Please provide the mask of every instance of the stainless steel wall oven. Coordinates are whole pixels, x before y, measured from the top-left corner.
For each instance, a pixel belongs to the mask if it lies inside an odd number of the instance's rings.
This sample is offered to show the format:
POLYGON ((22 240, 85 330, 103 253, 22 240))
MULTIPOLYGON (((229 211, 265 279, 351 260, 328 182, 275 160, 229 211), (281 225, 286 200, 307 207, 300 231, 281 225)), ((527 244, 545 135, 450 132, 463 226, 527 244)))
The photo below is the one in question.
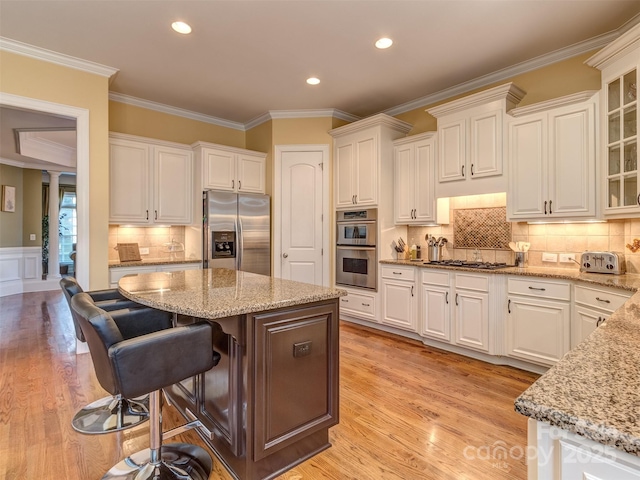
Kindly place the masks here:
POLYGON ((336 283, 339 285, 377 290, 377 209, 365 209, 352 211, 337 211, 336 283))

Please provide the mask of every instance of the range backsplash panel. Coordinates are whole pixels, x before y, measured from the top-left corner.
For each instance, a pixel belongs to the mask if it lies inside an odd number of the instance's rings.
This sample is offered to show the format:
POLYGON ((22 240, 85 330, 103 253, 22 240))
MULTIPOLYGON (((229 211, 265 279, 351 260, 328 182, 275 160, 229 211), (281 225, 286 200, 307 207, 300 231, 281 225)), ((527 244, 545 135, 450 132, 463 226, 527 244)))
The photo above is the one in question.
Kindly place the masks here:
POLYGON ((506 207, 498 207, 494 208, 460 209, 454 210, 454 248, 469 248, 509 250, 509 243, 512 237, 512 232, 511 223, 506 221, 506 207))

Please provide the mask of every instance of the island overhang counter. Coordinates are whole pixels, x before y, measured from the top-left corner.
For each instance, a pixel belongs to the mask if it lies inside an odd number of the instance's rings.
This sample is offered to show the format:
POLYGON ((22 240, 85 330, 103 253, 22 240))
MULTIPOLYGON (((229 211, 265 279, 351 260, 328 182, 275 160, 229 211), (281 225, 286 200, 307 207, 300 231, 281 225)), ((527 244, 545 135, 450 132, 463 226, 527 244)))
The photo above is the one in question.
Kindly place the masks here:
POLYGON ((328 429, 338 423, 339 297, 347 294, 344 290, 322 287, 229 269, 205 269, 141 274, 122 277, 117 286, 125 297, 147 306, 174 313, 178 324, 208 320, 214 327, 213 348, 222 355, 221 363, 207 372, 164 389, 168 399, 186 419, 199 419, 212 436, 197 428, 198 433, 235 479, 252 480, 273 478, 329 447, 328 429))

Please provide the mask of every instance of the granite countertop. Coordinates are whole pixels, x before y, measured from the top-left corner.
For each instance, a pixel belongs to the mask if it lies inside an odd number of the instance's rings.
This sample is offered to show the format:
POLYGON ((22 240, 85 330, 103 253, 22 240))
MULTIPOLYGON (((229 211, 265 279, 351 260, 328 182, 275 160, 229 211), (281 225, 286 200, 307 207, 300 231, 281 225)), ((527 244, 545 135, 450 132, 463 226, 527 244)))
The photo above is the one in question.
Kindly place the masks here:
POLYGON ((202 263, 202 260, 196 259, 192 259, 176 258, 172 259, 168 258, 145 258, 139 261, 134 261, 122 262, 118 260, 113 261, 109 261, 109 268, 131 267, 148 266, 152 266, 172 264, 183 264, 202 263))
POLYGON ((590 283, 596 285, 610 287, 633 292, 640 290, 640 274, 625 274, 621 275, 588 273, 581 273, 578 268, 572 269, 537 267, 509 267, 493 270, 459 267, 449 267, 441 265, 436 265, 424 264, 425 260, 418 261, 402 260, 380 260, 380 264, 400 265, 443 270, 460 271, 464 271, 485 274, 494 274, 527 276, 556 279, 562 279, 590 283))
POLYGON ((324 287, 229 269, 216 268, 170 272, 159 272, 125 276, 118 282, 119 290, 125 297, 147 306, 186 315, 210 319, 221 318, 332 299, 347 295, 345 290, 324 287))
MULTIPOLYGON (((640 457, 640 292, 638 292, 613 314, 583 342, 570 351, 553 367, 515 400, 515 410, 521 414, 640 457)), ((582 273, 577 269, 566 269, 535 267, 516 268, 512 267, 496 270, 483 270, 435 265, 428 265, 410 261, 382 260, 382 264, 407 265, 425 268, 471 271, 476 273, 518 275, 579 281, 636 292, 640 287, 640 274, 615 275, 582 273)))
POLYGON ((553 367, 515 400, 515 410, 521 414, 640 457, 640 347, 640 293, 637 293, 620 308, 584 341, 569 352, 553 367))

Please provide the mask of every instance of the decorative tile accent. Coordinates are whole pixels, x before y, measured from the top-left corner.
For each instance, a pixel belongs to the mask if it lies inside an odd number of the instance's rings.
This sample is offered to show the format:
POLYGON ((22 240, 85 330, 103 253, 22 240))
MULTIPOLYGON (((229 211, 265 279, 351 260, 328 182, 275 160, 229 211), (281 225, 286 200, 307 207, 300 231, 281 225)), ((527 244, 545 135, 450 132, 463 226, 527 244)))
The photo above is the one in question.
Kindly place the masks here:
POLYGON ((495 249, 508 250, 512 234, 511 223, 506 221, 506 207, 498 207, 496 208, 460 209, 454 210, 454 248, 464 248, 495 249))

